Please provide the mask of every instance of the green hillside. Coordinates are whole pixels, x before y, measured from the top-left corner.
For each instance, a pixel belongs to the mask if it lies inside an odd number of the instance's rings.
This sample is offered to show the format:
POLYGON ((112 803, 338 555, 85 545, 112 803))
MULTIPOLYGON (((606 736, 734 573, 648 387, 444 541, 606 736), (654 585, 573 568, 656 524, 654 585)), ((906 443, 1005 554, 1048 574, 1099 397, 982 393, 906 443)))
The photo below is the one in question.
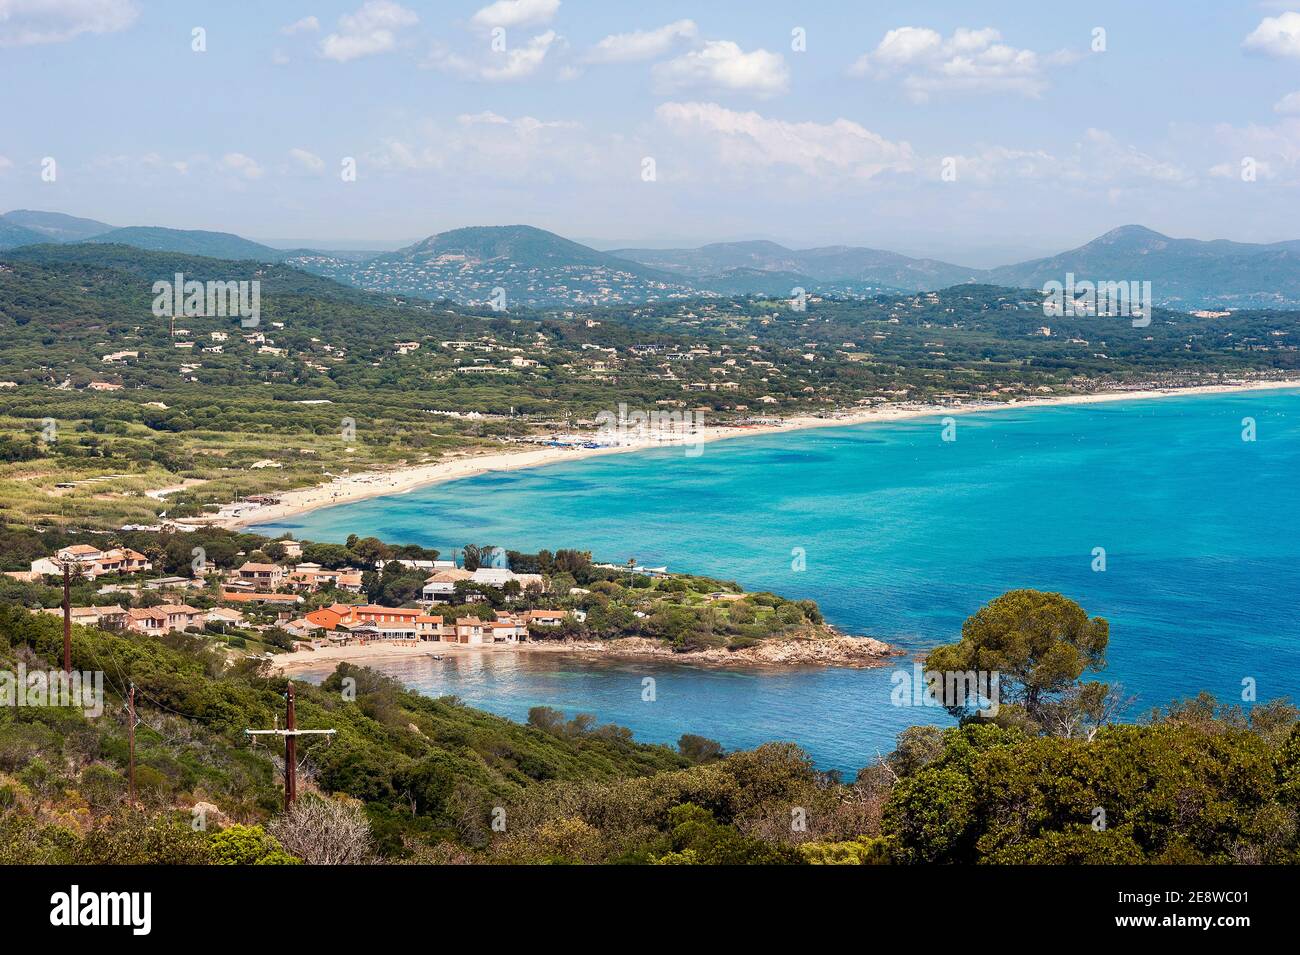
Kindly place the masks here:
POLYGON ((282 252, 233 234, 198 230, 182 230, 157 227, 128 227, 114 230, 89 238, 89 242, 122 244, 152 251, 171 252, 233 260, 250 260, 262 262, 277 262, 283 257, 282 252))
POLYGON ((113 230, 115 227, 99 221, 51 212, 31 210, 15 210, 0 216, 1 220, 29 229, 46 237, 46 241, 80 241, 113 230))

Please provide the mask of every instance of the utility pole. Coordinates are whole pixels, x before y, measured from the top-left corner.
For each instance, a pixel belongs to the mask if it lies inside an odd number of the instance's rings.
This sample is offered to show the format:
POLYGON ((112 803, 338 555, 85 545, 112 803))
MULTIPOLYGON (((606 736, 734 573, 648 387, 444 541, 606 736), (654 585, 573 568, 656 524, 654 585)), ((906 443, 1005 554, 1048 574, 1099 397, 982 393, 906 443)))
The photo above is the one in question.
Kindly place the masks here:
POLYGON ((296 740, 295 699, 294 691, 291 680, 287 685, 287 702, 285 748, 286 778, 286 810, 287 812, 297 797, 296 772, 296 740))
POLYGON ((136 800, 135 743, 136 718, 135 705, 135 688, 133 683, 130 684, 128 696, 129 735, 129 788, 130 802, 133 807, 136 800))
POLYGON ((63 576, 63 616, 64 626, 63 649, 63 669, 66 674, 71 674, 71 627, 70 604, 70 568, 65 560, 62 564, 63 576))
POLYGON ((282 735, 285 739, 285 812, 289 811, 297 796, 296 763, 296 738, 301 735, 326 735, 331 736, 336 733, 336 729, 296 729, 296 723, 294 690, 291 680, 287 687, 287 708, 285 729, 258 730, 250 729, 245 730, 246 735, 255 737, 259 735, 282 735))

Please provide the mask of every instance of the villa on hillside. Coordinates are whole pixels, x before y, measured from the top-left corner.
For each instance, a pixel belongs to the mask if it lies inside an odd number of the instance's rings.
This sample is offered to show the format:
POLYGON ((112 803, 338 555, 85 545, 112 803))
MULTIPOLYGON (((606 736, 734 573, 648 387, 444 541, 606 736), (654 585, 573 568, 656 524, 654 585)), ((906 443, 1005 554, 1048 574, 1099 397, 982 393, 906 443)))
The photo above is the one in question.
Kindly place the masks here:
POLYGON ((31 563, 31 571, 35 573, 62 576, 64 566, 68 566, 74 573, 90 579, 113 573, 132 573, 151 570, 153 564, 142 554, 129 548, 120 547, 103 550, 90 545, 78 544, 61 549, 52 557, 38 559, 31 563))
POLYGON ((285 582, 285 568, 277 564, 261 563, 248 561, 238 568, 230 576, 232 581, 251 586, 259 591, 273 591, 279 589, 285 582))
POLYGON ((519 583, 521 590, 534 586, 540 588, 544 587, 544 580, 541 574, 518 574, 508 569, 500 568, 486 568, 480 567, 473 572, 471 576, 472 583, 500 588, 510 581, 515 581, 519 583))
POLYGON ((450 601, 454 595, 456 582, 471 580, 473 576, 471 572, 458 568, 451 568, 434 574, 426 579, 422 594, 425 601, 450 601))
POLYGON ((245 625, 246 621, 244 617, 239 611, 228 608, 217 607, 207 611, 207 623, 219 624, 223 627, 241 627, 245 625))
MULTIPOLYGON (((117 604, 108 606, 70 607, 69 614, 73 624, 96 627, 103 629, 120 629, 126 626, 128 612, 117 604)), ((44 608, 43 612, 55 616, 62 617, 63 611, 61 607, 44 608)))
POLYGON ((156 608, 146 608, 136 609, 127 610, 127 628, 133 632, 149 635, 160 635, 166 632, 167 616, 156 608))
POLYGON ((126 611, 126 628, 134 632, 154 636, 176 631, 182 631, 190 627, 202 627, 206 619, 205 612, 186 605, 160 605, 152 608, 131 609, 126 611))
POLYGON ((422 592, 424 600, 433 602, 450 601, 454 598, 456 584, 461 581, 466 581, 472 584, 502 588, 510 581, 516 581, 522 590, 532 587, 544 588, 544 578, 539 574, 518 574, 508 569, 500 568, 479 568, 471 572, 460 568, 453 568, 438 572, 427 578, 422 592))
POLYGON ((338 589, 358 594, 361 589, 362 572, 354 568, 345 568, 337 570, 326 569, 315 563, 303 563, 296 566, 292 571, 285 574, 284 585, 292 589, 313 592, 327 586, 333 586, 338 589))

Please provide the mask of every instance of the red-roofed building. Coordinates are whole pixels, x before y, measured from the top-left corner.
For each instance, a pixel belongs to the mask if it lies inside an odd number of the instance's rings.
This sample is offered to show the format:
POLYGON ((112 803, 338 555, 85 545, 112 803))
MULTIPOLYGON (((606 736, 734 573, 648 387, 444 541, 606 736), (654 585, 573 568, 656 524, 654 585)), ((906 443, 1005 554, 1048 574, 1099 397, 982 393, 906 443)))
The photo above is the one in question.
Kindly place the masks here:
POLYGON ((260 591, 273 591, 278 589, 285 583, 285 570, 281 565, 253 562, 249 561, 235 570, 232 576, 235 580, 251 585, 260 591))

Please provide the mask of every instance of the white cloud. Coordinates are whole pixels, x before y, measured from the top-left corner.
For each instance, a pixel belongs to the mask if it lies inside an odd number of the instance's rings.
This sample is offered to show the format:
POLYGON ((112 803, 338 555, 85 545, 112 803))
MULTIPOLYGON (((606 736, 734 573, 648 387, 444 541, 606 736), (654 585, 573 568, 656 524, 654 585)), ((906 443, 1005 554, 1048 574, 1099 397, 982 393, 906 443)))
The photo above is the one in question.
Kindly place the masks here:
POLYGON ((666 93, 691 88, 769 96, 787 91, 789 83, 789 71, 782 56, 761 49, 746 53, 733 41, 708 41, 699 49, 690 51, 677 58, 656 65, 652 71, 657 91, 666 93))
POLYGON ((423 65, 445 71, 469 80, 493 82, 505 82, 525 78, 537 73, 552 52, 567 46, 566 41, 552 30, 531 38, 522 46, 509 46, 503 51, 490 53, 483 59, 471 58, 452 52, 442 45, 433 49, 423 65))
POLYGON ((680 41, 694 39, 699 31, 696 25, 691 19, 682 19, 656 29, 609 35, 600 40, 588 53, 585 58, 590 63, 616 63, 642 61, 661 56, 671 51, 680 41))
POLYGON ((1271 56, 1284 57, 1300 57, 1300 12, 1285 12, 1276 17, 1265 17, 1251 34, 1247 36, 1242 45, 1246 50, 1271 56))
POLYGON ((1300 91, 1296 91, 1285 95, 1273 106, 1274 111, 1280 114, 1300 114, 1300 91))
POLYGON ((1058 51, 1044 56, 1031 50, 1015 48, 1000 42, 1000 32, 992 28, 973 29, 959 28, 946 38, 933 29, 907 26, 888 31, 873 52, 860 56, 850 67, 850 75, 884 80, 900 78, 903 86, 913 100, 922 102, 938 92, 1013 92, 1032 97, 1038 97, 1047 86, 1044 66, 1065 64, 1079 57, 1067 51, 1058 51))
POLYGON ((471 19, 473 25, 480 28, 527 26, 549 22, 561 6, 560 0, 499 0, 477 11, 471 19))
POLYGON ((1221 161, 1209 168, 1212 176, 1241 180, 1242 160, 1248 158, 1252 161, 1258 180, 1281 179, 1290 185, 1300 183, 1300 117, 1286 116, 1273 125, 1248 124, 1242 127, 1225 124, 1216 125, 1208 136, 1202 130, 1197 143, 1202 145, 1208 142, 1215 147, 1221 161))
POLYGON ((671 130, 692 138, 697 138, 713 146, 723 164, 754 167, 781 166, 792 167, 807 175, 869 179, 885 171, 903 171, 911 168, 915 159, 911 146, 905 142, 892 142, 853 121, 841 118, 829 123, 791 122, 769 118, 752 111, 734 111, 713 103, 673 102, 660 105, 656 111, 657 118, 671 130))
POLYGON ((1088 127, 1081 139, 1064 152, 1053 154, 1041 149, 1021 149, 997 145, 984 146, 969 154, 947 157, 928 157, 922 165, 932 179, 939 176, 942 160, 948 157, 955 160, 957 181, 987 186, 1034 182, 1091 188, 1099 186, 1120 187, 1161 185, 1182 187, 1195 184, 1196 176, 1184 167, 1119 141, 1108 131, 1088 127))
POLYGON ((424 123, 403 131, 400 138, 391 138, 367 155, 367 168, 406 172, 434 171, 442 176, 454 176, 460 181, 482 181, 492 190, 504 183, 552 183, 562 181, 607 182, 610 170, 620 161, 621 153, 610 138, 594 135, 577 122, 565 120, 544 120, 529 116, 509 117, 487 111, 461 115, 451 124, 424 123))
POLYGON ((316 32, 320 30, 321 26, 317 17, 313 16, 306 16, 284 27, 280 32, 286 35, 291 35, 304 32, 316 32))
POLYGON ((355 13, 342 15, 339 20, 338 32, 329 34, 321 41, 321 53, 325 58, 343 62, 392 50, 397 46, 397 40, 394 31, 417 24, 419 17, 413 11, 389 0, 368 0, 355 13))
POLYGON ((130 25, 138 17, 139 10, 131 0, 0 0, 0 47, 21 46, 63 42, 85 33, 101 34, 119 31, 130 25))
POLYGON ((221 164, 225 169, 249 180, 254 180, 262 177, 263 171, 257 162, 250 157, 241 153, 233 152, 223 156, 221 164))
POLYGON ((0 171, 3 171, 13 167, 13 162, 4 155, 0 155, 0 171))
POLYGON ((1152 155, 1133 146, 1120 143, 1111 133, 1095 128, 1088 128, 1074 164, 1066 169, 1073 178, 1099 179, 1105 181, 1141 181, 1162 183, 1172 185, 1189 185, 1195 180, 1193 174, 1178 164, 1152 155))
POLYGON ((317 155, 307 150, 295 147, 289 150, 289 156, 304 168, 310 171, 317 172, 321 171, 324 167, 324 161, 317 155))

